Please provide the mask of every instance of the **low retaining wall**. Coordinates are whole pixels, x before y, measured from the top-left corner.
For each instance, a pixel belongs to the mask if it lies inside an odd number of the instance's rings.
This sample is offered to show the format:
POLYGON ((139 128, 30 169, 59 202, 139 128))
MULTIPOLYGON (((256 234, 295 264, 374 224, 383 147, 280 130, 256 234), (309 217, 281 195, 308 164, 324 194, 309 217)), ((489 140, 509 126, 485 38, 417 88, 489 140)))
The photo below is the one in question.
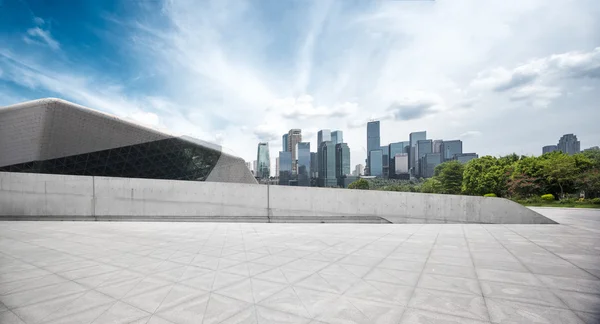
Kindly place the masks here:
POLYGON ((498 198, 340 189, 257 185, 249 184, 99 177, 0 172, 0 219, 57 220, 100 220, 149 221, 300 222, 438 223, 552 224, 556 222, 509 200, 498 198))

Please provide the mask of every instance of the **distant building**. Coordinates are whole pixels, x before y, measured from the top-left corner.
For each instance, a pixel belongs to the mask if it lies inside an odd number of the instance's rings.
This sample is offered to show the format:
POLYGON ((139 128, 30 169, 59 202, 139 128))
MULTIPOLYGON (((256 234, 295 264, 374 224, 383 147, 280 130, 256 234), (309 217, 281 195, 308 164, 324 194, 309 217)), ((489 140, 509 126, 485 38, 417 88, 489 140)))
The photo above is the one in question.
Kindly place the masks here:
POLYGON ((442 140, 434 140, 432 146, 433 144, 432 151, 433 149, 433 153, 442 153, 441 148, 444 141, 442 140))
POLYGON ((343 131, 338 130, 336 131, 331 132, 331 140, 333 144, 338 144, 343 143, 343 131))
MULTIPOLYGON (((367 123, 367 163, 368 173, 372 175, 372 169, 370 160, 371 152, 375 150, 380 150, 380 121, 372 121, 367 123)), ((379 166, 376 167, 379 168, 379 166)))
POLYGON ((410 146, 408 154, 409 152, 409 170, 410 168, 412 174, 414 175, 416 170, 416 166, 418 159, 418 158, 415 154, 417 142, 420 140, 426 140, 426 131, 421 131, 419 132, 414 132, 409 134, 409 138, 410 146))
POLYGON ((544 154, 556 151, 558 150, 558 146, 556 145, 547 145, 542 148, 542 154, 544 154))
POLYGON ((279 157, 276 157, 275 162, 275 176, 278 177, 279 175, 279 170, 280 172, 279 165, 279 157))
POLYGON ((383 151, 379 149, 378 150, 374 150, 370 152, 370 164, 369 168, 370 176, 382 177, 383 175, 383 151))
POLYGON ((310 173, 311 161, 310 142, 298 142, 295 147, 297 159, 297 186, 310 186, 310 173))
POLYGON ((336 178, 340 178, 350 176, 350 150, 347 143, 337 143, 336 146, 336 178))
POLYGON ((385 145, 387 146, 381 146, 380 148, 382 151, 382 164, 383 176, 384 178, 388 178, 389 176, 389 158, 390 154, 389 149, 389 145, 385 145))
POLYGON ((288 151, 289 138, 288 133, 287 133, 282 136, 282 151, 288 151))
POLYGON ((319 147, 321 143, 327 141, 331 141, 331 132, 329 129, 326 129, 318 131, 318 136, 317 147, 319 147))
POLYGON ((279 180, 279 185, 290 185, 290 180, 292 180, 292 152, 285 151, 281 151, 279 154, 279 174, 278 172, 279 180))
POLYGON ((589 151, 595 151, 600 150, 600 147, 598 146, 593 146, 595 147, 591 147, 583 150, 584 152, 589 151))
POLYGON ((421 160, 425 155, 425 154, 432 153, 432 140, 418 140, 415 146, 414 154, 417 159, 413 168, 415 170, 413 174, 417 177, 423 177, 423 174, 421 174, 421 171, 425 169, 422 168, 424 167, 419 165, 419 164, 421 160))
POLYGON ((317 178, 318 176, 318 153, 316 152, 310 152, 310 177, 313 178, 317 178))
POLYGON ((576 135, 572 134, 565 134, 560 138, 557 146, 558 150, 562 151, 564 153, 571 155, 578 153, 580 153, 580 143, 577 138, 576 135))
POLYGON ((252 162, 245 162, 246 165, 249 170, 251 171, 253 170, 252 167, 252 162))
POLYGON ((335 145, 330 141, 321 142, 321 146, 319 147, 320 153, 319 160, 319 180, 318 182, 320 187, 337 187, 337 180, 335 170, 336 158, 336 154, 335 145))
POLYGON ((253 166, 252 170, 254 175, 257 176, 257 171, 258 169, 257 164, 257 160, 254 160, 253 162, 253 166))
POLYGON ((296 154, 295 148, 297 143, 302 142, 302 137, 301 130, 299 129, 290 129, 288 133, 288 146, 287 151, 292 153, 292 174, 297 174, 297 167, 296 163, 298 158, 296 154))
POLYGON ((474 153, 461 153, 463 154, 458 154, 454 155, 453 160, 456 160, 462 163, 466 163, 471 160, 473 159, 477 159, 478 158, 478 154, 474 153))
POLYGON ((350 184, 355 181, 360 177, 357 176, 344 176, 346 177, 338 178, 338 186, 342 188, 348 188, 349 184, 350 184))
POLYGON ((443 141, 441 144, 440 153, 442 153, 442 161, 448 161, 452 159, 454 155, 461 154, 463 153, 463 149, 462 142, 461 140, 452 140, 448 141, 443 141))
POLYGON ((393 177, 395 173, 395 166, 394 159, 396 154, 401 153, 406 153, 407 155, 407 160, 408 158, 408 150, 410 146, 410 142, 406 141, 401 142, 391 143, 388 145, 389 157, 389 177, 393 177))
POLYGON ((258 143, 257 158, 257 165, 256 176, 261 179, 270 178, 270 160, 268 143, 264 142, 258 143))
POLYGON ((409 169, 408 165, 409 159, 408 153, 396 153, 392 161, 393 161, 394 169, 393 167, 394 173, 389 175, 391 178, 402 179, 408 179, 410 178, 409 169))
MULTIPOLYGON (((317 137, 318 135, 317 146, 317 174, 318 180, 317 182, 318 186, 323 186, 325 174, 326 167, 325 163, 326 159, 324 155, 325 149, 324 147, 328 141, 331 145, 331 131, 328 129, 318 131, 317 137)), ((334 171, 335 165, 334 159, 333 164, 332 170, 334 171)), ((335 158, 335 152, 333 152, 333 159, 335 158)), ((332 150, 335 151, 335 149, 332 150)))
POLYGON ((419 175, 424 178, 429 178, 433 177, 434 173, 435 167, 442 163, 442 153, 426 153, 420 160, 419 166, 420 170, 419 175))
POLYGON ((364 166, 361 164, 357 164, 355 167, 355 175, 358 176, 364 175, 364 166))

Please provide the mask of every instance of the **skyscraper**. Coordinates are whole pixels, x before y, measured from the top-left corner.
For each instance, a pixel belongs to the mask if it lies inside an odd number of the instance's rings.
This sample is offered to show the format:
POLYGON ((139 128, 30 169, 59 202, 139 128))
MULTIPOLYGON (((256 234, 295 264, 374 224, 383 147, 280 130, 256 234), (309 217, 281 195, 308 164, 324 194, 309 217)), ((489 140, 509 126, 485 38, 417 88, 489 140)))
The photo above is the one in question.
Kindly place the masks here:
POLYGON ((355 167, 355 175, 357 176, 364 175, 364 166, 361 164, 357 164, 355 167))
POLYGON ((336 144, 343 143, 343 132, 339 130, 331 132, 331 140, 333 144, 336 144))
POLYGON ((268 179, 270 176, 270 160, 268 143, 262 142, 258 144, 257 157, 257 168, 258 166, 256 177, 263 179, 268 179))
POLYGON ((296 144, 297 168, 297 174, 298 186, 310 186, 310 175, 311 161, 310 142, 300 142, 296 144))
POLYGON ((317 178, 318 176, 318 153, 316 152, 310 152, 310 178, 317 178))
POLYGON ((547 145, 549 146, 544 146, 542 150, 543 151, 542 154, 553 152, 558 150, 558 146, 556 145, 547 145))
POLYGON ((560 138, 557 146, 558 150, 562 151, 564 153, 571 155, 575 154, 580 152, 580 143, 577 139, 576 135, 572 134, 565 134, 560 138))
POLYGON ((330 141, 326 141, 321 143, 319 150, 320 155, 319 157, 320 161, 319 166, 319 186, 324 187, 337 187, 337 180, 335 172, 335 166, 336 154, 335 145, 330 141))
POLYGON ((417 170, 416 171, 416 166, 418 159, 418 158, 415 154, 416 146, 418 141, 421 140, 425 140, 426 138, 426 131, 421 131, 419 132, 414 132, 409 134, 409 138, 410 146, 408 153, 409 153, 409 170, 410 168, 412 174, 415 175, 417 170))
POLYGON ((287 133, 282 136, 282 151, 288 151, 289 138, 288 133, 287 133))
POLYGON ((405 179, 409 178, 408 157, 408 153, 396 153, 393 159, 394 167, 394 173, 393 178, 398 178, 405 179))
POLYGON ((429 178, 433 177, 435 168, 438 165, 442 163, 442 153, 426 153, 420 160, 419 164, 420 170, 420 176, 424 178, 429 178))
POLYGON ((278 173, 279 179, 279 185, 289 185, 289 183, 292 178, 292 152, 282 151, 279 154, 279 175, 278 173))
POLYGON ((463 154, 458 154, 453 157, 453 159, 462 163, 466 163, 471 160, 473 159, 477 159, 478 157, 479 156, 475 153, 461 153, 463 154))
POLYGON ((462 142, 461 140, 451 140, 449 141, 443 141, 441 144, 440 153, 442 153, 442 159, 443 161, 447 161, 452 160, 453 156, 457 154, 461 154, 463 153, 462 142))
POLYGON ((418 177, 423 177, 423 174, 420 172, 424 169, 419 165, 419 161, 428 153, 432 153, 432 140, 418 140, 415 146, 414 154, 417 159, 413 168, 415 171, 413 174, 418 177))
POLYGON ((257 160, 254 160, 253 163, 253 168, 252 170, 255 177, 257 176, 258 169, 257 164, 257 160))
POLYGON ((407 155, 407 162, 408 160, 408 149, 410 146, 410 142, 406 141, 401 142, 391 143, 388 145, 389 157, 389 174, 392 178, 395 173, 395 164, 393 161, 397 153, 406 153, 407 155))
POLYGON ((382 165, 383 175, 381 175, 385 178, 388 178, 389 176, 389 158, 390 154, 389 149, 389 145, 385 145, 387 146, 381 146, 380 148, 382 151, 382 165))
POLYGON ((441 149, 442 143, 445 141, 441 140, 434 140, 432 146, 433 144, 433 150, 432 148, 433 153, 440 153, 441 151, 441 149))
MULTIPOLYGON (((369 170, 369 175, 373 175, 371 163, 370 159, 371 151, 376 150, 380 150, 380 121, 372 121, 367 123, 367 166, 369 170)), ((375 168, 379 168, 379 166, 375 166, 375 168)))
POLYGON ((288 147, 287 151, 292 153, 292 174, 297 174, 297 169, 296 164, 297 158, 295 148, 297 143, 301 142, 302 141, 302 137, 301 130, 299 129, 290 129, 288 133, 288 147))
POLYGON ((336 178, 341 178, 350 175, 350 150, 347 143, 337 143, 336 146, 336 178))
POLYGON ((279 165, 279 157, 280 156, 276 157, 275 162, 276 166, 275 164, 275 176, 279 177, 279 170, 280 172, 279 165))
MULTIPOLYGON (((318 184, 319 186, 323 186, 324 169, 326 168, 324 165, 325 157, 323 156, 324 152, 324 147, 325 143, 331 141, 331 131, 328 129, 325 129, 318 131, 317 148, 317 162, 318 184)), ((335 152, 334 155, 335 158, 335 152)))
POLYGON ((379 149, 378 150, 374 150, 370 152, 370 174, 371 176, 382 177, 383 175, 383 151, 379 149))
POLYGON ((317 147, 319 147, 321 143, 327 141, 331 141, 331 132, 329 129, 326 129, 318 131, 318 136, 317 147))

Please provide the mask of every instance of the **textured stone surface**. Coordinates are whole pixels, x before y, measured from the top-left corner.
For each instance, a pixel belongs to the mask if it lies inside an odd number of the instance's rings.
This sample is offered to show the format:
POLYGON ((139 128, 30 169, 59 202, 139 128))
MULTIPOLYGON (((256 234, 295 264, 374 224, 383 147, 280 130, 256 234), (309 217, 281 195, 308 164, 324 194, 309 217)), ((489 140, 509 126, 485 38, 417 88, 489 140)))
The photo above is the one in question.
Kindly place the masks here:
POLYGON ((392 323, 596 323, 600 318, 600 279, 596 271, 600 264, 600 211, 537 209, 561 223, 557 225, 407 224, 286 224, 107 222, 0 222, 0 323, 392 323))

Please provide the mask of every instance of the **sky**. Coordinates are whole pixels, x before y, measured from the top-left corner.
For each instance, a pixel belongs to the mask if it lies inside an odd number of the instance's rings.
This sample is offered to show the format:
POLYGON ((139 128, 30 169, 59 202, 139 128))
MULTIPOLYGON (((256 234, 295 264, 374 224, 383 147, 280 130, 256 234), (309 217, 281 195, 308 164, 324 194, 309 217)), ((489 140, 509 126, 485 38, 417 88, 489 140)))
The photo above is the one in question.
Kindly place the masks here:
POLYGON ((82 1, 0 0, 0 106, 47 97, 57 97, 174 134, 187 135, 219 144, 249 162, 256 159, 258 141, 269 141, 272 161, 281 149, 281 136, 292 128, 302 128, 303 140, 311 142, 311 151, 316 151, 316 136, 319 129, 342 130, 351 151, 352 165, 363 163, 366 156, 366 123, 370 120, 381 120, 381 144, 408 140, 410 132, 426 130, 429 139, 463 139, 463 151, 495 156, 513 153, 539 156, 543 145, 555 144, 563 133, 576 133, 583 149, 600 143, 600 0, 370 0, 301 0, 223 0, 211 1, 189 0, 94 0, 82 1))

